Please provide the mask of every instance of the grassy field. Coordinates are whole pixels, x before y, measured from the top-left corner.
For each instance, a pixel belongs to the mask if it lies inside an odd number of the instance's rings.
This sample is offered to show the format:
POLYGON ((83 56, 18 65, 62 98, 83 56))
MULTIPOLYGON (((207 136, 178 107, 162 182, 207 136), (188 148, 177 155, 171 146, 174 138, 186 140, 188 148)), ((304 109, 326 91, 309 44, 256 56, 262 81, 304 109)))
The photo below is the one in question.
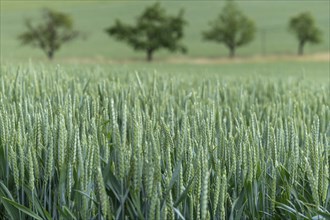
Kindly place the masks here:
MULTIPOLYGON (((150 63, 137 62, 129 63, 113 63, 105 64, 83 63, 79 60, 73 61, 56 63, 50 62, 37 62, 46 69, 50 67, 54 68, 59 65, 71 69, 75 69, 74 73, 79 75, 78 70, 83 69, 92 70, 96 69, 100 70, 100 75, 95 75, 94 78, 96 79, 104 77, 122 77, 129 73, 136 72, 143 74, 156 72, 160 75, 176 78, 177 80, 184 81, 189 81, 193 79, 197 80, 204 77, 207 79, 229 79, 234 80, 240 78, 260 77, 286 81, 291 79, 298 80, 303 80, 307 83, 317 83, 325 85, 329 83, 330 78, 330 68, 328 62, 324 61, 281 61, 259 62, 245 62, 239 63, 231 62, 220 64, 179 64, 158 62, 150 63)), ((22 62, 18 63, 14 62, 4 62, 3 66, 13 72, 15 68, 29 66, 29 62, 22 62)))
MULTIPOLYGON (((45 56, 41 51, 27 47, 21 47, 16 37, 23 29, 23 19, 29 17, 37 19, 41 8, 48 7, 70 13, 75 21, 77 28, 87 33, 89 39, 74 42, 70 45, 64 46, 56 56, 60 58, 91 58, 124 59, 136 59, 144 58, 144 53, 136 53, 126 45, 115 41, 104 33, 104 29, 113 24, 116 18, 129 22, 133 22, 135 17, 151 2, 147 1, 58 1, 54 2, 46 1, 11 1, 1 0, 1 40, 0 44, 1 52, 1 59, 10 60, 23 60, 29 57, 36 59, 41 59, 45 56)), ((266 54, 292 54, 296 53, 297 44, 293 36, 288 33, 287 28, 288 18, 302 11, 310 11, 315 17, 318 24, 324 33, 322 45, 307 45, 306 53, 329 52, 329 1, 238 1, 239 6, 251 17, 255 20, 258 30, 255 41, 251 44, 238 50, 238 55, 245 56, 263 53, 261 37, 262 30, 266 33, 266 40, 265 44, 266 54)), ((225 47, 208 42, 204 42, 201 37, 201 31, 206 29, 208 22, 216 17, 224 2, 210 1, 164 1, 162 3, 170 13, 177 13, 180 8, 184 8, 186 17, 189 24, 186 28, 186 36, 184 41, 189 50, 186 56, 195 57, 207 57, 224 56, 228 53, 225 47)), ((154 56, 160 58, 169 57, 168 52, 161 51, 154 56)), ((183 56, 177 54, 173 56, 183 56)))

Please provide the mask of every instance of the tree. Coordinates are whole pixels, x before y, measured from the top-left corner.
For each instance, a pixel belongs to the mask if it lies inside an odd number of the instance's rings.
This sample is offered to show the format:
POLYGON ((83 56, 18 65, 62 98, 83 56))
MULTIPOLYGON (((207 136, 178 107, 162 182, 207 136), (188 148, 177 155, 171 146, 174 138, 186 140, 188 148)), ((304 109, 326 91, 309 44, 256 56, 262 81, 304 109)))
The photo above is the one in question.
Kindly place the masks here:
POLYGON ((42 13, 43 15, 42 23, 35 25, 37 26, 32 25, 30 18, 25 21, 25 25, 28 30, 20 35, 19 34, 19 39, 23 45, 31 45, 40 48, 47 56, 50 60, 54 58, 54 53, 59 50, 62 45, 78 37, 80 32, 73 30, 73 22, 70 16, 64 13, 58 12, 48 9, 44 9, 42 13))
POLYGON ((229 56, 232 58, 235 56, 236 48, 243 46, 251 42, 254 38, 256 28, 253 21, 243 14, 243 13, 237 6, 234 2, 228 1, 222 10, 218 18, 211 22, 210 23, 210 29, 202 33, 205 40, 214 41, 218 43, 223 43, 228 48, 230 52, 229 56))
POLYGON ((115 24, 107 29, 106 32, 118 40, 126 42, 129 45, 135 50, 140 51, 145 51, 146 55, 147 61, 151 61, 153 58, 153 54, 158 50, 163 48, 173 52, 177 51, 186 52, 186 48, 179 42, 184 37, 183 28, 186 22, 183 18, 183 10, 180 10, 177 16, 173 16, 167 15, 165 9, 161 7, 159 3, 154 4, 154 5, 147 7, 143 13, 137 18, 135 25, 124 24, 120 21, 116 20, 115 24))
POLYGON ((294 17, 291 18, 289 22, 289 30, 295 34, 298 40, 298 53, 299 55, 303 55, 304 51, 304 45, 308 42, 313 43, 317 43, 321 42, 321 37, 322 33, 318 27, 316 27, 314 19, 310 13, 308 12, 303 12, 294 17))

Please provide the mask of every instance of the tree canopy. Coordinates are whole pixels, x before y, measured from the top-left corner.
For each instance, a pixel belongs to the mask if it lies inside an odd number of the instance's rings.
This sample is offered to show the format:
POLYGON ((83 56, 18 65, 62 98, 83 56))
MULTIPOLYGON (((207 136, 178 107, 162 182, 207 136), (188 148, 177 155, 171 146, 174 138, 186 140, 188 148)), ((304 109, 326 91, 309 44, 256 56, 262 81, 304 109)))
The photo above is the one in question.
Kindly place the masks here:
POLYGON ((33 25, 30 19, 25 20, 25 25, 28 30, 18 36, 23 45, 31 45, 40 48, 46 54, 49 59, 53 58, 55 52, 59 50, 63 44, 68 42, 78 37, 79 32, 73 29, 73 22, 70 16, 64 13, 55 11, 48 9, 43 9, 42 14, 43 18, 41 23, 37 25, 33 25))
POLYGON ((124 24, 120 20, 116 20, 114 25, 106 29, 106 32, 118 40, 123 41, 130 45, 134 50, 146 52, 147 60, 150 61, 153 59, 153 53, 160 49, 166 49, 172 52, 179 51, 186 52, 186 47, 179 42, 184 37, 183 27, 187 24, 183 17, 183 10, 180 10, 177 16, 168 15, 158 2, 145 9, 143 13, 137 18, 135 25, 124 24))
POLYGON ((253 21, 244 14, 233 1, 228 1, 222 10, 220 14, 214 21, 210 22, 210 29, 202 33, 205 40, 214 41, 218 43, 223 43, 228 48, 230 52, 229 57, 235 57, 236 48, 243 46, 251 42, 254 38, 256 29, 253 21))
POLYGON ((294 17, 291 18, 289 22, 289 30, 295 35, 298 40, 298 53, 299 55, 303 55, 304 51, 304 47, 307 42, 313 43, 317 43, 321 42, 321 37, 322 33, 320 29, 316 26, 315 21, 312 15, 308 12, 303 12, 294 17))

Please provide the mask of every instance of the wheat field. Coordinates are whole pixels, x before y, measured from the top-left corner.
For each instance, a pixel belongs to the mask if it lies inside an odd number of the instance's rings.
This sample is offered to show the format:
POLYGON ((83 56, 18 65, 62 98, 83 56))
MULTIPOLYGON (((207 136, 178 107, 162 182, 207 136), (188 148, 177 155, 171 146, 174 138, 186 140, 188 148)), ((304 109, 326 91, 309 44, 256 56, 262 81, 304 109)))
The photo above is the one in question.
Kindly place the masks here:
POLYGON ((120 77, 98 77, 97 72, 78 70, 79 74, 68 74, 69 70, 64 68, 48 69, 30 67, 21 69, 1 68, 0 81, 0 219, 7 219, 225 219, 326 219, 330 217, 330 193, 329 180, 330 130, 329 85, 314 85, 296 80, 269 79, 260 77, 248 77, 243 79, 227 80, 218 77, 216 81, 201 77, 186 81, 155 73, 148 74, 132 72, 120 77))

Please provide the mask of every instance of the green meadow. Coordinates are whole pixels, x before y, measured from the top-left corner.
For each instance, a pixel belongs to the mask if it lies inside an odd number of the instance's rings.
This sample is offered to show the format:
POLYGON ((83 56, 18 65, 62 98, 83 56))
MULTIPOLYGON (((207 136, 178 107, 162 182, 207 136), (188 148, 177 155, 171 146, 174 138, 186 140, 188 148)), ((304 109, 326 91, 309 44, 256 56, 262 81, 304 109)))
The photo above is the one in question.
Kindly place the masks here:
MULTIPOLYGON (((74 20, 76 28, 84 32, 88 38, 76 41, 64 46, 55 56, 59 58, 102 58, 118 60, 123 59, 144 59, 144 53, 135 52, 124 43, 115 41, 106 34, 104 30, 115 22, 115 18, 132 23, 145 7, 153 3, 152 1, 34 1, 9 1, 1 0, 1 58, 21 60, 28 57, 40 60, 44 58, 44 54, 37 49, 32 49, 27 46, 22 47, 16 38, 24 29, 23 23, 25 18, 32 18, 37 22, 40 18, 40 9, 47 7, 69 13, 74 20)), ((329 1, 292 1, 279 1, 238 1, 239 7, 255 21, 258 30, 254 41, 245 47, 239 48, 237 52, 237 56, 245 56, 265 54, 295 54, 297 49, 297 43, 293 35, 289 33, 287 27, 289 18, 303 11, 310 11, 315 17, 317 23, 323 32, 323 43, 316 45, 306 45, 306 53, 328 52, 329 48, 329 7, 329 1)), ((176 14, 182 7, 185 11, 185 17, 188 23, 185 29, 185 36, 183 40, 188 49, 188 53, 184 55, 178 54, 172 55, 165 51, 160 51, 155 54, 155 58, 165 58, 170 56, 179 57, 185 56, 190 57, 212 57, 227 56, 228 52, 224 46, 202 40, 201 32, 206 29, 210 20, 214 20, 221 10, 225 1, 162 1, 161 4, 172 14, 176 14)))

